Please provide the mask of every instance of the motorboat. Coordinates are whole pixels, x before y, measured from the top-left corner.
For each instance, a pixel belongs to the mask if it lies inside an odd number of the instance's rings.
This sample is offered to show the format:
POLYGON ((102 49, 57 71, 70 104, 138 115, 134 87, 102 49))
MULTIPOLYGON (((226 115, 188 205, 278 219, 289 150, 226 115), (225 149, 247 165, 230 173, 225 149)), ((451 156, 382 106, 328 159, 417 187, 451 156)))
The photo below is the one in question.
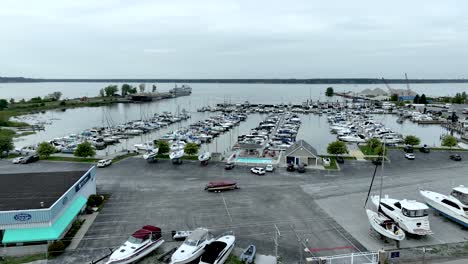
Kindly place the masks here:
POLYGON ((171 257, 171 261, 170 264, 180 264, 189 263, 199 258, 203 254, 205 250, 205 246, 209 244, 214 241, 214 238, 207 228, 198 228, 192 232, 185 240, 181 246, 175 251, 171 257))
POLYGON ((348 135, 346 136, 339 136, 338 139, 345 142, 356 143, 365 143, 366 141, 365 137, 361 135, 348 135))
POLYGON ((222 264, 226 261, 233 249, 235 244, 235 236, 230 232, 222 235, 217 239, 206 246, 204 252, 201 257, 199 264, 222 264))
POLYGON ((184 240, 193 232, 191 231, 173 231, 173 239, 177 241, 184 240))
POLYGON ((254 263, 254 261, 256 253, 256 249, 255 245, 250 245, 241 253, 240 257, 240 261, 241 261, 245 263, 250 264, 254 263))
POLYGON ((383 236, 399 241, 404 240, 405 238, 405 234, 403 230, 393 221, 384 215, 369 209, 365 209, 370 223, 373 229, 383 236))
POLYGON ((154 161, 157 157, 157 155, 159 150, 158 148, 145 152, 147 153, 143 154, 143 158, 147 161, 150 162, 154 161))
POLYGON ((203 153, 198 156, 198 160, 202 162, 209 161, 207 160, 211 159, 211 153, 209 152, 205 152, 203 153))
POLYGON ((154 143, 152 142, 148 142, 144 143, 139 143, 134 145, 134 148, 137 150, 145 150, 143 151, 149 150, 153 150, 154 146, 154 143))
POLYGON ((170 152, 169 154, 169 158, 172 160, 176 160, 182 158, 184 155, 184 151, 183 149, 181 150, 175 150, 170 152))
POLYGON ((467 228, 468 228, 468 188, 462 185, 453 188, 451 193, 447 196, 436 192, 424 190, 420 190, 420 193, 423 197, 427 205, 451 220, 467 228))
POLYGON ((228 180, 224 181, 219 181, 209 182, 206 186, 204 190, 217 192, 225 190, 231 190, 238 189, 237 183, 233 181, 229 181, 228 180))
POLYGON ((398 224, 398 226, 408 233, 421 236, 426 235, 432 234, 430 227, 428 216, 428 208, 425 204, 418 202, 414 200, 403 200, 391 199, 387 194, 385 197, 381 198, 377 195, 371 197, 373 204, 381 210, 383 214, 398 224))
POLYGON ((132 263, 142 258, 150 253, 156 249, 164 243, 164 241, 161 237, 161 229, 157 227, 149 225, 146 225, 132 234, 125 243, 113 252, 110 257, 106 264, 121 264, 132 263))

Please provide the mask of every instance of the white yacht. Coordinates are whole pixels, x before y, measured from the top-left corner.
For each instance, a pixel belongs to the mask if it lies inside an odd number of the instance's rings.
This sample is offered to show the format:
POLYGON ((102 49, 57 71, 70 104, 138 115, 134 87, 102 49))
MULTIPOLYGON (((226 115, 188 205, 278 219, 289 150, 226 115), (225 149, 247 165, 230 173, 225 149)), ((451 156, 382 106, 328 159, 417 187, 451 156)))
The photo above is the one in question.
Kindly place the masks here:
POLYGON ((346 136, 339 136, 338 139, 345 142, 358 143, 365 143, 366 141, 365 137, 361 135, 348 135, 346 136))
POLYGON ((195 260, 203 254, 205 250, 205 246, 209 244, 214 241, 213 235, 205 228, 198 228, 192 232, 186 239, 180 247, 175 251, 171 257, 171 261, 170 264, 180 264, 189 263, 195 260))
POLYGON ((110 257, 106 264, 122 264, 133 263, 147 255, 159 247, 164 241, 161 237, 161 229, 155 226, 147 225, 138 230, 132 234, 126 242, 120 247, 113 252, 110 257))
POLYGON ((424 190, 420 190, 420 193, 423 197, 427 205, 440 213, 451 220, 467 228, 468 228, 468 187, 461 185, 460 186, 453 188, 451 194, 447 196, 445 195, 430 191, 424 190))
POLYGON ((233 249, 235 244, 235 237, 232 233, 223 235, 205 247, 205 252, 201 256, 199 264, 222 264, 226 261, 233 249))
POLYGON ((397 223, 402 229, 408 233, 421 236, 426 235, 432 234, 429 223, 428 214, 428 208, 425 204, 418 202, 414 200, 398 200, 389 198, 388 195, 380 199, 381 198, 377 195, 371 197, 373 204, 377 207, 379 207, 379 200, 380 202, 380 210, 389 218, 397 223))

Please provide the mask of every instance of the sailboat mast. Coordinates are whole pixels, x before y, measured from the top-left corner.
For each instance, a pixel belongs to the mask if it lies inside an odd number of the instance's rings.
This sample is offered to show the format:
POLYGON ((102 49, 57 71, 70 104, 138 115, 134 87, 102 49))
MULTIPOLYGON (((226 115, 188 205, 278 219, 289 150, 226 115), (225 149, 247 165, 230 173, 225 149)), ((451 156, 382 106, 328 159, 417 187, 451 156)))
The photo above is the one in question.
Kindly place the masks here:
POLYGON ((382 191, 383 185, 384 169, 384 165, 385 161, 384 163, 385 147, 385 142, 383 142, 383 146, 382 161, 382 171, 381 175, 380 190, 379 197, 378 210, 380 210, 381 203, 382 191))

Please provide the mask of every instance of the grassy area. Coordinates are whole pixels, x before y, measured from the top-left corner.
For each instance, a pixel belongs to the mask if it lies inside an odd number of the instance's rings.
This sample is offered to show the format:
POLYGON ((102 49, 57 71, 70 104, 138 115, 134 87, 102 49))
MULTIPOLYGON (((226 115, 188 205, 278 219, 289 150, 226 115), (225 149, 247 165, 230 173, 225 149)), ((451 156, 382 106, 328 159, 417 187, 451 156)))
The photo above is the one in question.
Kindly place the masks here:
POLYGON ((75 99, 56 101, 44 100, 36 102, 18 102, 9 105, 7 109, 0 111, 0 127, 25 127, 30 125, 24 122, 9 121, 11 117, 28 114, 49 110, 56 109, 64 109, 82 107, 96 107, 100 106, 113 104, 117 102, 119 98, 117 97, 101 98, 103 97, 95 97, 93 98, 89 98, 85 101, 81 101, 80 99, 75 99))
MULTIPOLYGON (((429 149, 432 151, 452 151, 456 152, 457 151, 468 151, 468 149, 457 148, 439 147, 430 147, 429 145, 429 149)), ((388 149, 395 150, 403 150, 404 148, 404 146, 391 146, 393 147, 388 147, 388 149)), ((416 151, 420 148, 418 146, 414 146, 415 151, 416 151)))
POLYGON ((3 259, 0 258, 0 264, 18 264, 27 263, 38 260, 46 259, 46 254, 42 253, 43 254, 37 254, 24 256, 16 257, 3 257, 3 259))
POLYGON ((92 158, 87 158, 71 157, 53 156, 51 156, 42 160, 57 161, 63 161, 80 162, 89 163, 93 163, 98 161, 98 159, 92 158))
MULTIPOLYGON (((341 157, 345 160, 356 160, 356 157, 352 156, 343 156, 341 157)), ((320 155, 321 158, 336 158, 336 155, 320 155)))
POLYGON ((324 165, 325 169, 330 170, 336 170, 338 169, 336 161, 337 160, 333 157, 329 159, 331 160, 330 165, 331 166, 325 166, 324 165))
POLYGON ((31 135, 36 133, 37 132, 30 131, 26 131, 21 133, 17 133, 12 137, 19 137, 31 135))
POLYGON ((122 155, 117 156, 112 159, 112 162, 115 163, 124 159, 128 158, 129 157, 136 156, 139 154, 137 153, 132 152, 122 155))
POLYGON ((242 264, 243 262, 238 259, 238 257, 232 254, 227 258, 227 259, 225 263, 228 264, 242 264))
MULTIPOLYGON (((184 156, 183 155, 182 160, 198 160, 198 156, 194 155, 192 156, 184 156)), ((169 155, 167 154, 158 154, 157 157, 159 159, 169 159, 169 155)))
POLYGON ((359 145, 359 147, 361 151, 364 155, 374 155, 373 149, 367 145, 359 145))

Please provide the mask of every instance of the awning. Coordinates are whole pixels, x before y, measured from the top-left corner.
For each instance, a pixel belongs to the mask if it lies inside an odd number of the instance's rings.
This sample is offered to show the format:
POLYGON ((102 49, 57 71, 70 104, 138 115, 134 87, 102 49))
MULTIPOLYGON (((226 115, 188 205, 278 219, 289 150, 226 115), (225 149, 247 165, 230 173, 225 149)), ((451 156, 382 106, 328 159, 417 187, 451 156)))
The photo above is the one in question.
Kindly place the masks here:
POLYGON ((44 228, 31 228, 17 229, 5 230, 3 238, 2 243, 18 243, 27 242, 44 241, 48 241, 57 240, 74 219, 86 203, 88 201, 83 197, 79 195, 73 202, 52 225, 52 226, 44 228))

